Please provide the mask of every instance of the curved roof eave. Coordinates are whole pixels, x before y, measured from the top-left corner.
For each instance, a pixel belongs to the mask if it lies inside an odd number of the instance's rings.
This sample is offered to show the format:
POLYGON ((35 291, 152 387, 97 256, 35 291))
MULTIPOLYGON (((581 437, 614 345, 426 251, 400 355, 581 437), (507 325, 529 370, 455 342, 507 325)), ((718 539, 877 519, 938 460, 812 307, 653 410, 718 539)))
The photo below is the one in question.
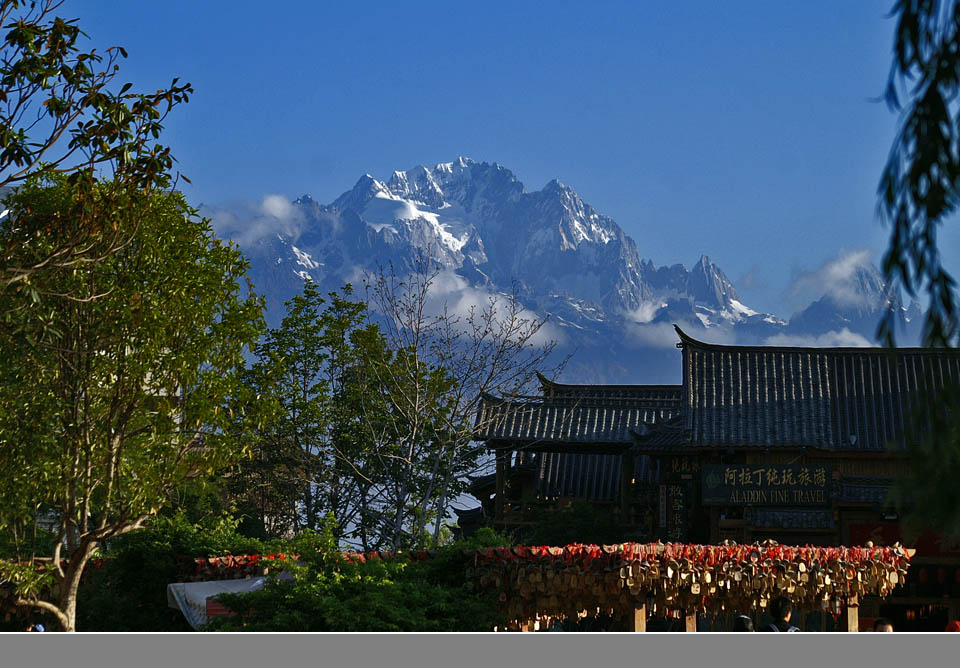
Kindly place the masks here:
POLYGON ((576 390, 580 389, 589 390, 646 389, 656 390, 660 389, 677 390, 683 386, 679 384, 607 384, 599 383, 569 384, 556 382, 549 379, 544 376, 538 371, 535 372, 543 390, 553 389, 560 390, 576 390))
POLYGON ((688 344, 694 347, 706 349, 748 351, 761 351, 808 352, 812 350, 827 352, 864 354, 865 353, 890 352, 917 354, 928 354, 941 355, 945 353, 957 353, 955 349, 944 348, 900 347, 893 349, 879 346, 861 347, 839 347, 791 346, 735 345, 708 343, 695 339, 683 331, 675 322, 674 327, 681 340, 679 344, 684 346, 688 344))

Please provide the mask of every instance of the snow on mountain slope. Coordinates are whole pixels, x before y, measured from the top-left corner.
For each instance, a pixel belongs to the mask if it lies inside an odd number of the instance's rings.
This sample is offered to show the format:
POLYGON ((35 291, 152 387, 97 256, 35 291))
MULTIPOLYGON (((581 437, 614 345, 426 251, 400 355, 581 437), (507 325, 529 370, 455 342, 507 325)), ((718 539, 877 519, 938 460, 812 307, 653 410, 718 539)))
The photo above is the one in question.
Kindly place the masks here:
POLYGON ((295 295, 308 277, 330 291, 349 281, 358 286, 365 272, 390 265, 403 272, 418 253, 427 255, 476 294, 517 293, 526 308, 541 315, 549 314, 564 339, 564 349, 578 351, 567 373, 609 382, 674 382, 679 371, 669 351, 676 340, 671 324, 678 323, 693 335, 717 342, 764 343, 778 336, 822 336, 844 327, 860 336, 875 325, 876 304, 884 288, 869 271, 836 277, 837 289, 787 322, 775 315, 758 312, 745 304, 721 268, 704 254, 689 270, 682 265, 659 267, 641 258, 638 246, 611 218, 603 216, 557 179, 530 193, 511 171, 502 166, 461 157, 452 162, 394 172, 385 182, 366 174, 349 190, 326 206, 305 195, 280 210, 298 222, 242 246, 251 260, 254 283, 268 295, 270 322, 277 322, 281 302, 295 295), (836 295, 858 295, 852 300, 837 299, 836 295))

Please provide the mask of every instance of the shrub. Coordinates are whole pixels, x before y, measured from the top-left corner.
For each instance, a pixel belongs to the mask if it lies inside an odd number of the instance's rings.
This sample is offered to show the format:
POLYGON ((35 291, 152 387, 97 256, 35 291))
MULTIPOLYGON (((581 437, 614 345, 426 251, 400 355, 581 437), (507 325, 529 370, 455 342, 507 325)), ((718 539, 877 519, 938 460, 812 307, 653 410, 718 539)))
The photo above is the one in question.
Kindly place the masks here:
POLYGON ((291 581, 272 577, 264 589, 246 594, 223 594, 219 601, 237 614, 233 617, 217 617, 204 630, 229 631, 303 632, 324 631, 346 632, 355 631, 378 632, 403 631, 488 631, 500 623, 496 592, 471 592, 466 588, 465 569, 477 548, 509 544, 508 540, 488 529, 482 529, 473 537, 440 549, 424 560, 413 560, 402 554, 392 559, 369 559, 362 563, 344 560, 328 531, 301 540, 313 541, 310 545, 300 545, 301 564, 285 568, 295 576, 291 581))
POLYGON ((180 555, 187 558, 268 552, 276 549, 274 544, 242 536, 237 531, 237 522, 228 516, 204 519, 197 523, 191 523, 183 511, 172 515, 155 517, 147 528, 120 537, 110 542, 102 552, 103 562, 99 568, 91 568, 79 591, 77 626, 79 631, 192 631, 180 611, 167 608, 166 585, 177 581, 180 574, 180 555))

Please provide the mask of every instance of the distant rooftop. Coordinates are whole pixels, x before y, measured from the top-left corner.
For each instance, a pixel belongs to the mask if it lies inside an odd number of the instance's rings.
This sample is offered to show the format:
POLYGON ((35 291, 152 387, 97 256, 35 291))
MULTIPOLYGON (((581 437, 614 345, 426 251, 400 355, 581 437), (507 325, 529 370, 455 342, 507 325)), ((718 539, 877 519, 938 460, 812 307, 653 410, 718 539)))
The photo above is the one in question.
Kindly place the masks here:
POLYGON ((697 341, 676 327, 683 349, 683 423, 690 446, 777 446, 810 447, 834 450, 884 450, 888 443, 906 447, 905 425, 914 399, 948 385, 960 385, 960 355, 953 349, 905 348, 812 348, 714 345, 697 341))

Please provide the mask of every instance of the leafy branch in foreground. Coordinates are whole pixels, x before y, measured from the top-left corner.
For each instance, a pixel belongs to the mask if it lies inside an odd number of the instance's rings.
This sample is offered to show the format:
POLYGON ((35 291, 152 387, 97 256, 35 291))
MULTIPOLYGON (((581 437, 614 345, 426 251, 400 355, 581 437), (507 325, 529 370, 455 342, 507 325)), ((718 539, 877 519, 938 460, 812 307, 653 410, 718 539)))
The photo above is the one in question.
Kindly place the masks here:
MULTIPOLYGON (((232 413, 257 406, 240 382, 244 352, 262 332, 262 301, 248 290, 242 298, 239 281, 245 277, 246 264, 238 250, 215 239, 207 221, 198 220, 179 194, 141 192, 130 195, 124 206, 140 211, 129 244, 99 261, 49 269, 32 277, 48 297, 41 302, 18 290, 0 294, 0 308, 30 335, 0 338, 0 468, 10 473, 0 478, 0 529, 14 535, 15 563, 0 562, 0 572, 17 586, 18 602, 54 613, 64 631, 75 627, 77 587, 85 567, 102 542, 137 529, 165 503, 172 491, 190 477, 210 474, 234 463, 244 450, 242 434, 227 432, 232 413), (52 554, 38 554, 25 539, 40 527, 56 533, 52 554), (44 563, 41 580, 30 575, 44 563)), ((11 215, 0 224, 0 240, 24 219, 39 223, 75 206, 76 190, 62 177, 51 182, 27 183, 10 201, 11 215)))
MULTIPOLYGON (((923 330, 924 345, 942 347, 956 345, 960 331, 960 322, 954 290, 956 283, 943 266, 937 243, 937 229, 957 210, 960 176, 960 2, 941 3, 935 0, 899 0, 892 11, 897 18, 893 61, 885 95, 887 106, 900 113, 899 127, 880 181, 878 212, 891 228, 890 242, 882 264, 884 276, 890 286, 902 286, 911 296, 926 290, 930 300, 923 330)), ((889 345, 894 345, 896 313, 889 309, 878 330, 878 335, 889 345)))
POLYGON ((130 83, 118 85, 119 61, 127 55, 122 47, 111 47, 102 53, 81 48, 85 34, 75 21, 57 15, 64 0, 0 0, 0 131, 0 191, 19 186, 34 176, 65 174, 74 188, 77 205, 70 215, 51 220, 46 226, 20 230, 22 234, 7 238, 0 254, 0 290, 14 286, 31 291, 30 276, 46 268, 70 266, 99 259, 128 243, 136 227, 117 223, 130 192, 170 188, 174 161, 170 148, 158 142, 166 117, 177 106, 188 101, 193 88, 174 79, 168 87, 152 92, 135 92, 130 83), (38 245, 30 241, 35 234, 54 241, 38 245))

